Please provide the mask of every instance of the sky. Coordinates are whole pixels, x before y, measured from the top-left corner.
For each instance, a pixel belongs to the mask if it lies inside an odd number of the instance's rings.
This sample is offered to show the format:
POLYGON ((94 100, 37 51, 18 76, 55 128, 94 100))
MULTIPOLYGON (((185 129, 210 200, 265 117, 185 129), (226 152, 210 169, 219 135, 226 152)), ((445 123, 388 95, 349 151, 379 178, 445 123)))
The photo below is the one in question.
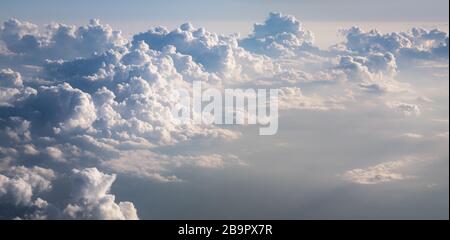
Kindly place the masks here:
MULTIPOLYGON (((52 1, 2 0, 0 6, 0 219, 105 219, 109 220, 156 219, 449 219, 449 102, 448 1, 435 0, 363 1, 350 0, 338 1, 277 1, 257 0, 203 1, 119 1, 52 1), (212 89, 278 89, 278 131, 272 136, 260 136, 259 125, 176 123, 172 114, 182 100, 178 90, 192 87, 194 81, 212 89)), ((248 109, 239 109, 256 119, 248 109)))
POLYGON ((325 0, 319 1, 307 0, 299 1, 291 0, 275 1, 271 0, 221 1, 192 0, 187 3, 181 0, 166 1, 160 0, 147 1, 143 0, 124 1, 118 0, 108 0, 91 1, 85 0, 66 2, 54 0, 43 0, 36 4, 31 0, 4 0, 0 14, 2 18, 15 17, 23 17, 35 21, 77 21, 92 18, 99 18, 108 21, 164 20, 169 21, 178 20, 201 21, 240 20, 255 20, 264 18, 267 13, 272 11, 289 12, 293 15, 301 17, 305 21, 444 21, 448 21, 448 1, 442 0, 432 0, 428 1, 414 0, 410 1, 406 0, 392 1, 385 0, 375 1, 367 1, 349 0, 339 1, 325 0))

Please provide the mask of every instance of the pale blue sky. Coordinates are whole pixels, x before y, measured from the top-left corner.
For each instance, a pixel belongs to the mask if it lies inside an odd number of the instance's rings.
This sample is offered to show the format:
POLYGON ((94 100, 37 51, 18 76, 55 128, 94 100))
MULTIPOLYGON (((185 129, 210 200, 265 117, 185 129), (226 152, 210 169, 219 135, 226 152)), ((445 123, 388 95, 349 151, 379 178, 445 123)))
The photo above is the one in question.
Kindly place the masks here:
POLYGON ((306 21, 448 21, 449 12, 448 8, 449 2, 445 0, 430 0, 426 1, 414 0, 380 0, 376 1, 346 0, 339 1, 325 0, 320 1, 304 0, 300 1, 290 0, 277 1, 271 0, 229 0, 225 1, 219 0, 190 0, 188 5, 186 0, 173 0, 169 1, 161 0, 133 0, 129 1, 117 0, 80 0, 76 1, 42 0, 37 4, 35 0, 2 0, 0 4, 0 20, 12 17, 16 17, 32 21, 78 21, 93 18, 98 18, 108 21, 140 21, 151 20, 166 21, 182 20, 204 21, 227 20, 251 20, 260 19, 266 16, 268 12, 273 11, 288 12, 306 21))

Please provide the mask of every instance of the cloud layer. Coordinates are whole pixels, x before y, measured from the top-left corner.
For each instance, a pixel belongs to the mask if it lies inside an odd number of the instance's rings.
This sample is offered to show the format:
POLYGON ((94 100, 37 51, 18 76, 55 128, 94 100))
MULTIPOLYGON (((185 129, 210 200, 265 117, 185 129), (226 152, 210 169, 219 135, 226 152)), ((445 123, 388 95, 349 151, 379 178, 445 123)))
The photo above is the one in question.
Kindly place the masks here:
MULTIPOLYGON (((175 93, 178 88, 189 88, 193 81, 202 81, 205 85, 221 89, 228 86, 280 88, 280 106, 281 110, 341 111, 360 103, 369 101, 390 111, 397 112, 409 117, 421 115, 420 106, 403 97, 402 93, 413 94, 408 85, 395 78, 405 62, 431 61, 448 65, 448 35, 441 31, 415 28, 408 32, 382 34, 376 31, 366 32, 356 27, 343 31, 346 41, 326 50, 321 50, 314 46, 314 35, 303 27, 295 17, 272 12, 263 24, 255 24, 252 34, 242 38, 237 35, 223 36, 186 23, 173 30, 157 27, 135 35, 129 40, 109 26, 92 19, 88 25, 79 27, 53 23, 42 30, 33 24, 15 19, 7 20, 0 29, 0 98, 0 207, 8 205, 20 209, 16 217, 23 219, 138 219, 138 212, 132 202, 117 202, 111 188, 117 173, 162 182, 180 182, 177 171, 182 168, 194 168, 200 171, 247 165, 233 154, 176 154, 164 152, 164 147, 174 147, 197 141, 230 141, 239 138, 241 133, 237 130, 214 125, 198 125, 192 122, 181 125, 173 124, 171 111, 181 100, 175 93), (45 200, 46 193, 53 191, 53 183, 69 180, 72 192, 59 202, 49 202, 45 200), (301 89, 307 84, 318 90, 313 92, 301 89)), ((370 184, 405 179, 403 175, 393 172, 396 162, 347 172, 345 178, 357 183, 370 184)))

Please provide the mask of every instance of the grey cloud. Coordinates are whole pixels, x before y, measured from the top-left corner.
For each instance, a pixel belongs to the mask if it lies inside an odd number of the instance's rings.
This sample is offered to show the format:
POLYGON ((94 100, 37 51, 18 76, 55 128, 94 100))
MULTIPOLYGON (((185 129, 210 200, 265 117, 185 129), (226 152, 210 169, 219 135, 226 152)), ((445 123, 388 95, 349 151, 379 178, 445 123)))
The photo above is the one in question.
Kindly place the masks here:
POLYGON ((20 73, 16 72, 11 69, 4 69, 0 70, 0 85, 1 87, 18 88, 23 86, 23 82, 20 73))
POLYGON ((32 205, 34 201, 37 194, 47 191, 51 190, 51 182, 55 177, 55 173, 50 169, 46 169, 38 167, 28 168, 22 166, 18 167, 13 167, 7 171, 6 171, 5 175, 0 174, 0 201, 5 200, 12 203, 16 205, 23 205, 27 206, 32 205))
POLYGON ((401 113, 406 116, 419 116, 421 113, 420 107, 418 105, 401 102, 391 102, 387 105, 391 108, 401 113))

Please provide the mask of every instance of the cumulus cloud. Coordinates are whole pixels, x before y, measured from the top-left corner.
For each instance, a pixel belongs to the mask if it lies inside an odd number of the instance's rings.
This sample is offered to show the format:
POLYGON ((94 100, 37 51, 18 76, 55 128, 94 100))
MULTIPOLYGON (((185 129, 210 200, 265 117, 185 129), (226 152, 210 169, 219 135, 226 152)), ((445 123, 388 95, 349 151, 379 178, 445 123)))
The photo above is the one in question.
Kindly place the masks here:
POLYGON ((0 33, 0 37, 3 41, 8 49, 12 52, 18 53, 22 53, 26 51, 33 51, 37 49, 41 46, 41 41, 39 35, 38 27, 34 24, 27 22, 22 22, 16 19, 11 19, 3 23, 0 33))
POLYGON ((25 99, 31 95, 35 94, 34 88, 24 87, 22 77, 20 73, 8 68, 6 69, 0 69, 0 106, 13 106, 18 101, 25 99))
POLYGON ((109 193, 111 186, 116 179, 116 175, 110 175, 102 173, 95 168, 89 168, 91 169, 77 170, 73 170, 74 185, 73 188, 73 203, 70 203, 64 210, 64 216, 75 219, 83 219, 87 220, 91 219, 118 220, 137 220, 138 218, 137 212, 132 202, 115 202, 115 196, 109 193))
POLYGON ((27 63, 42 63, 47 59, 55 60, 62 59, 73 59, 77 57, 86 57, 98 52, 100 53, 115 47, 121 46, 126 43, 126 39, 124 39, 119 31, 113 31, 111 27, 107 25, 103 25, 97 20, 91 20, 88 25, 80 27, 70 26, 62 24, 51 24, 45 27, 45 31, 40 31, 38 26, 34 24, 16 19, 11 19, 4 22, 0 30, 0 38, 5 44, 8 51, 14 55, 9 57, 13 60, 20 60, 27 63))
POLYGON ((89 94, 73 88, 69 84, 66 83, 55 86, 44 86, 38 89, 38 94, 28 99, 24 104, 25 109, 30 108, 35 110, 39 114, 38 118, 44 126, 47 126, 56 133, 63 131, 70 131, 78 129, 86 129, 90 127, 97 117, 96 114, 96 110, 91 97, 89 94))
POLYGON ((359 184, 368 185, 378 184, 383 183, 404 180, 412 177, 405 175, 398 171, 412 163, 410 162, 414 161, 410 159, 403 159, 397 161, 387 162, 383 163, 363 169, 354 169, 348 171, 342 175, 343 179, 359 184))
POLYGON ((69 196, 64 196, 61 202, 69 202, 65 207, 59 208, 60 203, 50 203, 40 197, 43 193, 52 191, 52 183, 57 180, 56 175, 53 170, 38 167, 28 168, 22 166, 20 167, 13 167, 4 173, 0 175, 0 204, 12 204, 21 209, 24 214, 21 216, 16 216, 15 219, 31 219, 35 220, 50 219, 71 219, 114 220, 138 220, 137 212, 132 202, 122 202, 116 203, 114 195, 110 193, 111 186, 116 179, 116 175, 109 175, 101 172, 94 168, 79 170, 74 170, 68 178, 72 183, 72 192, 69 196))
POLYGON ((351 56, 349 55, 340 57, 339 62, 335 68, 336 72, 333 73, 340 76, 342 76, 347 80, 356 84, 362 90, 370 93, 381 94, 396 92, 407 91, 407 87, 395 80, 395 77, 398 69, 395 56, 390 53, 380 54, 382 53, 372 53, 367 56, 351 56))
POLYGON ((272 12, 263 24, 255 24, 253 32, 250 36, 239 41, 240 46, 250 51, 261 54, 273 57, 287 57, 296 55, 303 50, 318 50, 313 47, 314 35, 309 31, 304 29, 302 25, 295 17, 288 15, 283 15, 279 13, 272 12))
POLYGON ((164 49, 171 49, 170 51, 188 55, 196 62, 202 66, 207 72, 216 73, 223 77, 231 80, 240 82, 245 80, 258 74, 262 75, 268 72, 273 72, 276 67, 269 59, 263 56, 252 54, 239 46, 235 36, 227 36, 219 35, 207 31, 203 28, 195 28, 191 23, 187 23, 174 30, 170 31, 163 27, 157 27, 146 32, 138 34, 133 37, 133 43, 137 44, 142 41, 146 43, 153 49, 160 51, 164 49))
MULTIPOLYGON (((188 84, 194 81, 202 80, 207 83, 215 84, 217 77, 201 70, 203 69, 189 57, 176 53, 171 50, 159 52, 149 49, 147 44, 140 42, 125 53, 112 51, 91 59, 77 60, 70 62, 57 62, 47 66, 47 73, 50 77, 67 79, 74 85, 89 93, 79 96, 83 98, 82 106, 74 106, 80 111, 79 118, 72 116, 70 124, 62 123, 62 129, 66 124, 71 129, 81 124, 85 129, 93 123, 98 134, 119 135, 129 141, 131 136, 122 133, 126 132, 142 138, 150 140, 155 144, 172 144, 189 139, 194 136, 207 136, 227 138, 235 138, 236 134, 230 131, 211 126, 201 127, 191 124, 180 126, 171 121, 173 117, 172 110, 175 105, 179 103, 180 99, 175 97, 173 93, 180 88, 190 88, 188 84), (95 69, 90 72, 74 71, 75 75, 65 69, 82 69, 87 64, 95 69), (93 99, 94 107, 89 100, 93 99)), ((59 87, 65 89, 72 89, 71 85, 65 84, 59 87)))
POLYGON ((376 52, 383 53, 389 52, 405 60, 412 58, 428 60, 448 60, 448 54, 449 50, 448 45, 448 34, 437 29, 427 30, 420 28, 414 28, 407 32, 396 32, 385 34, 383 34, 375 30, 366 32, 356 26, 342 32, 346 38, 345 46, 346 46, 348 50, 363 54, 367 54, 376 52))
POLYGON ((21 77, 20 73, 16 72, 15 72, 11 69, 3 69, 1 70, 0 71, 0 86, 2 87, 15 88, 19 88, 23 86, 22 78, 21 77))
POLYGON ((0 175, 0 202, 4 201, 18 205, 16 206, 23 205, 28 206, 33 205, 37 194, 51 190, 52 187, 51 182, 55 177, 55 173, 50 169, 46 169, 38 167, 28 168, 21 166, 19 167, 13 167, 4 173, 0 175))

